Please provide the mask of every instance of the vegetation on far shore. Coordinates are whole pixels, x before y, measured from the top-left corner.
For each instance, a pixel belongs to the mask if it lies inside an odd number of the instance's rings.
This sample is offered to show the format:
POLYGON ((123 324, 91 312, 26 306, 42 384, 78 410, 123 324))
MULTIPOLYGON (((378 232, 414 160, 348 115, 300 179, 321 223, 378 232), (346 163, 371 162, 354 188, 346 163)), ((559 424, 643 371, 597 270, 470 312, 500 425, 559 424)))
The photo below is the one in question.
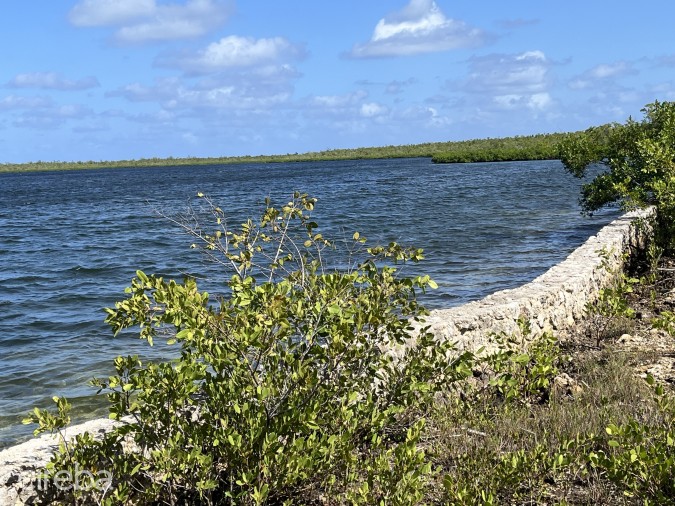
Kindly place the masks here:
MULTIPOLYGON (((655 239, 640 256, 629 258, 630 269, 613 271, 613 280, 586 309, 586 322, 568 336, 544 335, 527 343, 508 335, 492 336, 496 352, 460 351, 421 327, 426 312, 415 295, 435 286, 430 277, 400 278, 396 263, 422 261, 422 250, 392 244, 367 248, 360 234, 333 244, 323 237, 310 215, 316 200, 298 193, 282 207, 268 201, 259 220, 249 220, 238 227, 228 226, 222 209, 199 193, 196 207, 175 220, 195 239, 195 246, 230 272, 229 295, 213 304, 191 279, 179 283, 138 272, 124 299, 107 311, 113 332, 134 328, 146 340, 165 339, 176 345, 181 357, 167 363, 143 363, 136 357, 118 357, 115 374, 92 383, 109 397, 111 418, 131 420, 99 439, 87 434, 63 444, 46 469, 47 480, 54 485, 43 498, 48 504, 359 505, 411 505, 584 504, 669 505, 675 495, 675 394, 668 382, 675 349, 674 273, 675 151, 675 102, 647 105, 644 121, 589 130, 560 144, 566 169, 581 177, 589 164, 604 163, 607 169, 583 188, 582 201, 588 211, 618 201, 627 207, 656 206, 655 239), (340 268, 327 264, 327 247, 344 251, 340 268), (409 341, 413 321, 418 324, 417 341, 409 341), (80 476, 76 487, 66 478, 80 476)), ((61 432, 69 422, 68 401, 55 397, 56 411, 36 409, 24 422, 38 424, 37 432, 61 432)), ((528 320, 519 320, 524 336, 529 334, 528 320)))
POLYGON ((408 145, 329 150, 297 154, 200 158, 196 157, 180 158, 144 158, 136 160, 62 162, 64 161, 40 161, 18 164, 0 164, 0 172, 50 171, 122 167, 127 168, 255 163, 270 163, 397 158, 431 157, 435 163, 556 159, 559 157, 557 147, 562 140, 579 133, 554 133, 528 136, 520 136, 492 139, 482 139, 416 144, 408 145))

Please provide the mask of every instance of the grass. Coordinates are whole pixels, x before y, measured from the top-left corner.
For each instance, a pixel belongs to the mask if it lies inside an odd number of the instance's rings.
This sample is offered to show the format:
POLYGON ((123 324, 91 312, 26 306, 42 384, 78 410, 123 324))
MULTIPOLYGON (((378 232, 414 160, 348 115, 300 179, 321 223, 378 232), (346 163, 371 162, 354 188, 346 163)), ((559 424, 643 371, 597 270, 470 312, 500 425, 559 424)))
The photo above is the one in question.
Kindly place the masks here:
POLYGON ((653 318, 669 309, 668 294, 675 284, 673 279, 662 279, 651 285, 643 280, 627 300, 637 313, 651 316, 629 320, 622 316, 604 315, 606 334, 597 339, 597 322, 590 319, 572 334, 559 341, 550 338, 534 342, 526 356, 514 354, 507 361, 484 363, 475 368, 473 378, 456 394, 440 399, 428 419, 425 448, 436 470, 424 504, 480 505, 505 504, 608 505, 671 504, 675 488, 675 397, 667 385, 674 378, 666 376, 645 381, 645 370, 651 371, 665 357, 672 357, 675 346, 672 335, 652 329, 653 318), (619 336, 627 331, 640 338, 632 344, 624 343, 619 336), (551 367, 536 369, 543 363, 551 367), (514 381, 506 384, 504 376, 514 381))
MULTIPOLYGON (((471 402, 439 404, 430 423, 428 449, 441 472, 437 476, 434 501, 440 504, 490 504, 490 496, 496 504, 617 504, 617 486, 588 466, 588 453, 610 439, 604 430, 611 424, 621 425, 634 418, 650 424, 659 423, 660 413, 645 382, 634 375, 631 356, 608 351, 574 359, 563 366, 572 373, 579 390, 573 395, 565 388, 554 386, 549 402, 532 404, 527 402, 504 403, 494 396, 471 402), (565 465, 556 468, 554 458, 564 454, 565 465)), ((625 504, 633 504, 626 497, 625 504)))

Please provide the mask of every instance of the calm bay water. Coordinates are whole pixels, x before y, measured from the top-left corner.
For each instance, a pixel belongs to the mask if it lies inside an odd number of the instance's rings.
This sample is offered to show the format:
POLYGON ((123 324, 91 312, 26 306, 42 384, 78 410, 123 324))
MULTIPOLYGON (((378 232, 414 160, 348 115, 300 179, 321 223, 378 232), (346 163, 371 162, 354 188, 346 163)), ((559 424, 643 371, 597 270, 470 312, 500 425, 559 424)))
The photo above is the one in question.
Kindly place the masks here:
POLYGON ((49 406, 52 395, 66 395, 73 403, 79 419, 105 413, 101 399, 93 398, 88 379, 111 373, 110 363, 116 355, 136 353, 149 358, 168 357, 173 351, 159 345, 151 349, 131 333, 114 338, 104 322, 103 308, 114 306, 137 269, 180 280, 186 272, 199 277, 201 287, 217 294, 228 274, 204 263, 198 252, 189 249, 191 239, 155 212, 158 208, 170 213, 183 210, 198 191, 211 196, 235 222, 256 215, 265 196, 284 203, 295 189, 320 198, 314 216, 325 236, 343 232, 350 237, 356 229, 373 242, 397 241, 425 248, 427 260, 418 267, 437 281, 439 288, 424 300, 428 307, 446 307, 478 299, 492 292, 521 285, 549 269, 617 214, 611 211, 590 218, 581 216, 577 204, 580 182, 566 173, 558 161, 447 165, 434 165, 427 159, 406 159, 261 165, 209 166, 13 174, 0 174, 0 449, 30 436, 32 428, 20 425, 21 418, 35 406, 49 406))

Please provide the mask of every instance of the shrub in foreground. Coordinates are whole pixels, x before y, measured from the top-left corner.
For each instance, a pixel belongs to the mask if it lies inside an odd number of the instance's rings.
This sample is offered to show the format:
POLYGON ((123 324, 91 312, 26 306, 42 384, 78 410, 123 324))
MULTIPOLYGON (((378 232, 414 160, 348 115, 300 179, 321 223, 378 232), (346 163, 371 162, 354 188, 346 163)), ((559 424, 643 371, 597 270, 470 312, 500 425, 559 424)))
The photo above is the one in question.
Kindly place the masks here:
MULTIPOLYGON (((425 311, 415 296, 434 283, 427 277, 399 278, 394 262, 420 260, 423 252, 395 244, 367 249, 357 233, 348 244, 350 258, 362 254, 363 260, 344 270, 328 269, 326 256, 332 244, 320 235, 309 215, 316 200, 299 194, 279 209, 268 203, 259 221, 249 220, 234 231, 226 227, 223 212, 200 194, 213 223, 209 230, 200 222, 179 220, 207 253, 232 269, 227 296, 215 303, 190 280, 178 283, 138 272, 124 300, 108 311, 107 321, 116 333, 135 326, 149 343, 161 337, 179 346, 180 358, 164 363, 146 363, 134 356, 116 358, 116 375, 94 382, 109 397, 111 418, 129 420, 97 442, 87 434, 64 446, 48 466, 48 473, 108 470, 113 477, 110 486, 57 492, 57 500, 106 504, 262 504, 301 503, 416 504, 421 498, 432 466, 418 444, 426 413, 437 391, 470 374, 470 354, 454 354, 449 344, 437 343, 423 327, 414 345, 402 346, 425 311)), ((36 432, 60 430, 68 421, 67 403, 58 399, 56 416, 37 409, 28 421, 41 423, 36 432)))

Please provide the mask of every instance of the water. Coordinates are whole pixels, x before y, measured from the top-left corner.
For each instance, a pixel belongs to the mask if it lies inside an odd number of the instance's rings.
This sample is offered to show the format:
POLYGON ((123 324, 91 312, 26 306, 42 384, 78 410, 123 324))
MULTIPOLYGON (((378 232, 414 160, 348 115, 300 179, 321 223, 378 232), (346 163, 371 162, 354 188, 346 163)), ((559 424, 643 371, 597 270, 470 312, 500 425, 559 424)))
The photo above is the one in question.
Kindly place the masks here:
POLYGON ((113 339, 102 310, 121 298, 136 269, 180 279, 186 272, 201 277, 200 286, 213 293, 221 289, 226 273, 204 263, 202 257, 189 247, 191 239, 155 212, 158 208, 170 213, 183 210, 199 190, 212 197, 236 222, 256 215, 264 196, 286 201, 294 190, 302 190, 320 199, 314 215, 322 231, 351 235, 356 229, 371 240, 386 242, 393 240, 425 248, 427 259, 419 268, 436 280, 440 288, 425 300, 428 307, 449 307, 527 282, 558 262, 617 214, 608 212, 589 218, 581 216, 577 203, 580 184, 555 161, 449 165, 434 165, 427 159, 406 159, 259 165, 211 166, 10 174, 0 174, 0 448, 27 438, 32 429, 19 422, 33 406, 49 406, 53 395, 65 395, 75 404, 77 418, 105 415, 104 404, 86 383, 91 377, 111 374, 111 359, 120 354, 138 353, 150 358, 167 357, 172 352, 161 345, 151 349, 131 333, 113 339))

